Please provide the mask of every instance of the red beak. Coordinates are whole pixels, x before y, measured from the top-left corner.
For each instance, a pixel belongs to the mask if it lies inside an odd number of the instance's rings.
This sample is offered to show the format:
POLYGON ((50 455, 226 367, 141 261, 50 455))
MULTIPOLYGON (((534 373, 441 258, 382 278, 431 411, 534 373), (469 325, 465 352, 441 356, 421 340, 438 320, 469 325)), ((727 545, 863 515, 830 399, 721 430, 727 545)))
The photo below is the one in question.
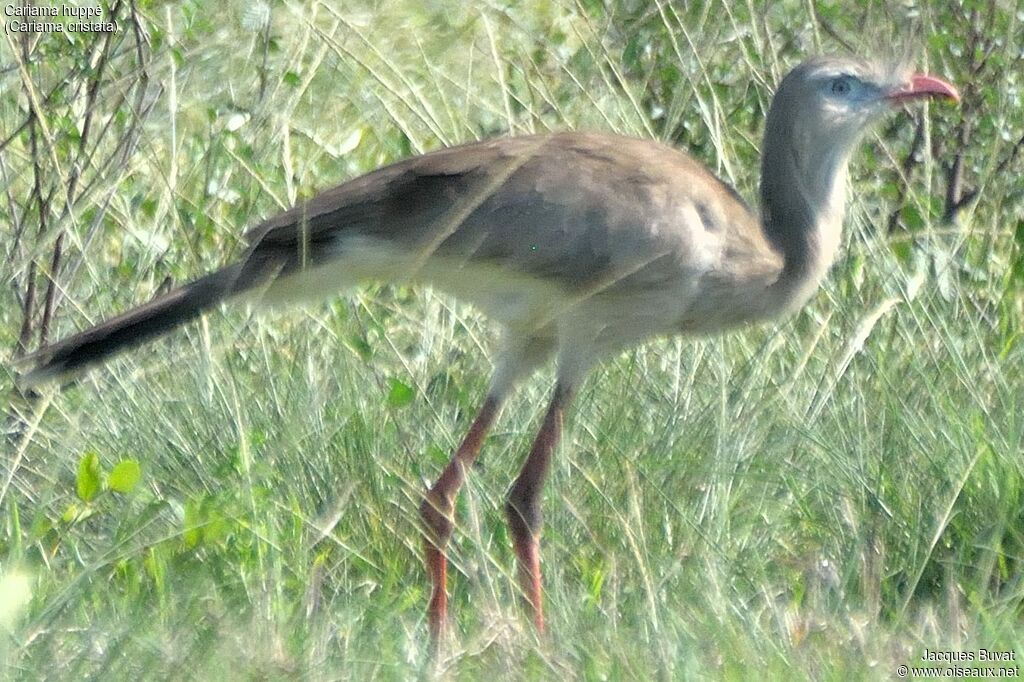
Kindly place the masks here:
POLYGON ((945 97, 960 102, 960 96, 956 88, 950 84, 938 78, 927 75, 914 75, 908 84, 892 90, 886 95, 886 99, 895 104, 914 99, 929 97, 945 97))

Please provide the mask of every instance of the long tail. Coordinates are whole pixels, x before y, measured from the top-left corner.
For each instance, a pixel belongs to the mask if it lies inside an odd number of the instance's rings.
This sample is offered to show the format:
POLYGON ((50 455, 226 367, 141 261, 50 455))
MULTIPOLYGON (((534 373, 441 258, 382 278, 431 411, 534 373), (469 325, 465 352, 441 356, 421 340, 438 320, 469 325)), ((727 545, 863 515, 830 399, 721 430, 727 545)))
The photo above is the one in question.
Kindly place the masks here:
POLYGON ((255 283, 251 277, 242 276, 245 263, 237 263, 193 281, 138 307, 47 347, 21 360, 18 364, 32 368, 20 377, 17 383, 26 389, 52 379, 69 377, 116 354, 154 339, 197 317, 203 312, 232 295, 252 287, 255 283))

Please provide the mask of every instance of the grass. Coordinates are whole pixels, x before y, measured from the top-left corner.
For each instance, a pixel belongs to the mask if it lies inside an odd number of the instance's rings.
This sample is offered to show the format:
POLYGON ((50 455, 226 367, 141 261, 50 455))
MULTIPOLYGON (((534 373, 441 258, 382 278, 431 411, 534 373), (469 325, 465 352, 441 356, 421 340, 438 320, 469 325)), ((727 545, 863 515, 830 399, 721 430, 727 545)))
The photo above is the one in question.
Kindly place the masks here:
MULTIPOLYGON (((0 675, 11 678, 402 679, 436 673, 462 679, 888 678, 929 651, 1024 651, 1021 632, 1024 415, 1019 268, 1024 200, 1013 183, 1022 162, 1009 152, 1024 120, 1005 71, 977 81, 967 112, 932 110, 921 162, 898 174, 915 130, 900 116, 857 155, 844 252, 821 294, 793 321, 719 338, 656 340, 599 366, 582 388, 545 494, 544 569, 550 636, 539 638, 520 615, 502 503, 552 389, 548 375, 534 377, 509 404, 459 502, 451 587, 454 636, 433 668, 428 661, 417 505, 471 419, 486 386, 495 330, 474 312, 435 292, 372 286, 307 310, 255 317, 242 310, 219 312, 32 405, 11 400, 30 425, 11 442, 0 475, 0 675), (951 225, 940 222, 945 156, 959 116, 976 116, 977 140, 966 160, 968 181, 984 191, 951 225), (95 452, 103 478, 123 459, 141 463, 142 481, 130 491, 81 495, 80 459, 95 452), (883 227, 895 209, 902 227, 890 235, 883 227)), ((403 155, 487 135, 567 128, 613 130, 675 141, 753 197, 760 114, 780 73, 809 51, 837 49, 828 32, 881 34, 895 8, 807 16, 804 3, 782 3, 764 18, 716 2, 684 9, 638 3, 497 6, 400 3, 373 9, 341 5, 273 5, 271 29, 260 29, 261 4, 142 6, 149 37, 144 84, 134 48, 110 56, 97 102, 120 135, 98 135, 70 217, 50 206, 42 234, 31 184, 40 171, 61 198, 72 175, 79 106, 54 100, 34 154, 26 131, 2 150, 5 222, 32 227, 3 251, 2 279, 23 286, 31 260, 45 262, 56 231, 68 232, 57 336, 152 295, 165 275, 186 279, 238 252, 241 231, 304 196, 403 155), (138 139, 124 156, 116 145, 131 133, 138 139)), ((964 48, 942 8, 925 6, 921 18, 927 51, 934 70, 955 69, 964 48)), ((43 42, 44 59, 27 67, 40 94, 75 67, 77 56, 43 42)), ((1 130, 14 131, 25 117, 25 83, 6 69, 0 101, 1 130)), ((12 287, 4 287, 0 341, 13 348, 22 321, 12 287)), ((999 56, 1020 53, 1017 21, 1006 12, 992 22, 999 56)), ((8 41, 1 61, 22 63, 8 41)))

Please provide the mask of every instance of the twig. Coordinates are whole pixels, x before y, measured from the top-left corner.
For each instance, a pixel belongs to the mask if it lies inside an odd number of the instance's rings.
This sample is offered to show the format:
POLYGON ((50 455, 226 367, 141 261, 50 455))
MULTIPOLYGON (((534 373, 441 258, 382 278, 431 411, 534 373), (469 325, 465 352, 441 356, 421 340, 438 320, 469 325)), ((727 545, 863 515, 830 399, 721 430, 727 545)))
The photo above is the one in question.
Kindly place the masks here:
POLYGON ((909 178, 913 170, 919 163, 920 154, 925 140, 925 129, 923 116, 917 115, 914 137, 909 151, 901 164, 901 177, 902 181, 898 186, 898 195, 895 203, 895 207, 891 214, 887 223, 887 233, 891 235, 897 230, 901 213, 904 206, 909 189, 909 178))

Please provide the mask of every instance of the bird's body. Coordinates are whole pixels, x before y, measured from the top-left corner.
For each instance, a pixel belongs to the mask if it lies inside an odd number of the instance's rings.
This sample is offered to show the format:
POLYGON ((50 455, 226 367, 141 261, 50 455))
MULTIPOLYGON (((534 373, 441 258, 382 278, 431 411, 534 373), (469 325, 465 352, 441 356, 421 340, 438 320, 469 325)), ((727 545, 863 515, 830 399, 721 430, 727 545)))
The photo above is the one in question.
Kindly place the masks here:
POLYGON ((484 141, 447 149, 400 162, 357 180, 364 186, 343 185, 251 231, 252 257, 280 251, 282 262, 301 261, 295 225, 305 219, 312 253, 306 267, 283 266, 291 275, 276 278, 258 297, 271 305, 327 295, 365 280, 426 284, 472 304, 506 329, 508 336, 599 357, 657 334, 708 332, 773 315, 793 301, 770 288, 781 272, 782 256, 755 227, 757 218, 730 188, 685 153, 655 142, 611 135, 566 133, 484 141), (366 185, 379 193, 367 195, 366 185))
POLYGON ((512 345, 529 342, 534 350, 568 348, 581 373, 596 360, 654 335, 709 333, 768 318, 799 306, 813 291, 835 252, 838 223, 821 226, 831 245, 805 287, 778 287, 785 258, 758 226, 758 217, 730 187, 684 152, 657 142, 608 134, 562 133, 478 141, 404 160, 342 184, 254 228, 245 236, 251 245, 237 265, 225 297, 239 293, 258 305, 274 307, 317 301, 369 280, 429 285, 473 305, 502 326, 512 345))
POLYGON ((502 326, 504 333, 488 395, 466 437, 421 507, 427 534, 426 555, 434 590, 429 611, 431 634, 440 635, 447 611, 445 545, 451 533, 454 498, 514 383, 555 355, 557 381, 551 405, 522 471, 510 490, 507 508, 525 596, 542 628, 539 556, 540 492, 568 403, 593 362, 655 335, 708 333, 778 317, 799 307, 815 291, 833 260, 840 241, 847 162, 866 126, 894 103, 923 96, 958 96, 953 88, 940 80, 852 59, 824 58, 807 61, 784 78, 769 113, 762 155, 760 214, 750 210, 734 191, 689 155, 656 142, 603 134, 563 133, 476 142, 408 159, 348 181, 263 223, 247 235, 250 247, 238 262, 35 354, 26 384, 72 373, 173 328, 225 299, 244 298, 274 305, 321 299, 366 280, 427 284, 473 304, 502 326))

